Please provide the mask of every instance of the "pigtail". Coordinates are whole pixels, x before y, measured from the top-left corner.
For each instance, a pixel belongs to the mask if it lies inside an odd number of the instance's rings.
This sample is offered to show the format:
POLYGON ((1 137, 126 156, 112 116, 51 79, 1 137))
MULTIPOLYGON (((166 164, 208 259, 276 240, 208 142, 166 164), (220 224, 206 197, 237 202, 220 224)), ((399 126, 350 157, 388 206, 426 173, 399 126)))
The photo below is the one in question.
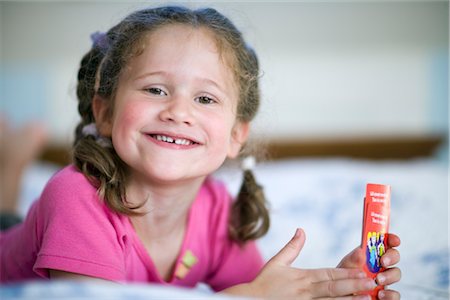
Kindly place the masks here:
POLYGON ((252 169, 244 165, 243 181, 236 199, 232 207, 230 220, 229 233, 232 239, 243 243, 250 240, 254 240, 266 234, 270 225, 269 211, 266 205, 267 203, 262 187, 256 182, 252 169))
POLYGON ((127 169, 125 164, 116 153, 113 147, 106 147, 100 143, 94 136, 89 135, 79 141, 74 150, 74 163, 78 168, 88 179, 91 183, 97 187, 100 198, 104 199, 108 207, 117 212, 129 215, 142 215, 135 211, 140 208, 145 202, 135 206, 131 206, 126 199, 126 187, 127 169))
POLYGON ((75 138, 74 145, 76 145, 79 140, 83 138, 82 131, 83 127, 95 121, 92 110, 92 100, 95 94, 95 90, 96 74, 104 55, 101 50, 94 45, 90 51, 84 55, 81 61, 77 79, 78 79, 77 89, 78 107, 78 112, 82 118, 81 122, 77 126, 75 132, 75 138))
POLYGON ((93 42, 93 48, 82 58, 78 75, 77 96, 79 101, 78 106, 79 113, 82 118, 75 131, 75 138, 73 150, 73 163, 86 177, 93 185, 97 187, 99 196, 104 200, 108 207, 117 212, 130 215, 141 215, 135 210, 143 205, 143 203, 134 207, 129 205, 126 199, 126 165, 117 154, 112 146, 110 138, 100 136, 95 127, 95 120, 92 109, 92 102, 96 93, 111 101, 109 95, 96 90, 100 90, 99 83, 100 69, 105 58, 108 48, 108 39, 106 34, 96 33, 92 36, 93 42))

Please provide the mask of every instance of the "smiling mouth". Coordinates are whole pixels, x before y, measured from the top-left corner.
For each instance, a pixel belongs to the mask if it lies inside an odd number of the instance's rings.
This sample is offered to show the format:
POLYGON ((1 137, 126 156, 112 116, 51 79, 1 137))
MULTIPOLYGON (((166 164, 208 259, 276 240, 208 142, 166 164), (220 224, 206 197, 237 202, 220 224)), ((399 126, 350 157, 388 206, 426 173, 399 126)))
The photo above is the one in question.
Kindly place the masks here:
POLYGON ((186 146, 198 144, 198 143, 188 139, 171 137, 169 136, 158 134, 150 134, 151 137, 159 141, 170 143, 178 145, 182 145, 186 146))

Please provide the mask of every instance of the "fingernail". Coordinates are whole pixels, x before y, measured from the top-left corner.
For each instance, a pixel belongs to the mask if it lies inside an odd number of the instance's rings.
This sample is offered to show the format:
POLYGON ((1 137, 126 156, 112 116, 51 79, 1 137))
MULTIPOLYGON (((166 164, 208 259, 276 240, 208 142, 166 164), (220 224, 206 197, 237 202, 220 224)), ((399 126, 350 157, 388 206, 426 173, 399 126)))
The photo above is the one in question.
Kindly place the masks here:
POLYGON ((377 286, 374 280, 368 280, 364 285, 365 289, 370 290, 374 289, 377 286))
POLYGON ((382 285, 382 283, 383 285, 386 279, 384 275, 380 274, 378 274, 376 278, 376 281, 377 283, 382 285))
POLYGON ((391 261, 388 257, 386 257, 383 259, 383 263, 384 267, 388 267, 390 265, 391 261))
POLYGON ((293 238, 297 238, 300 237, 301 233, 300 229, 298 227, 296 230, 293 238))
POLYGON ((385 291, 384 290, 380 290, 378 293, 378 298, 380 299, 384 299, 386 294, 385 295, 385 291))

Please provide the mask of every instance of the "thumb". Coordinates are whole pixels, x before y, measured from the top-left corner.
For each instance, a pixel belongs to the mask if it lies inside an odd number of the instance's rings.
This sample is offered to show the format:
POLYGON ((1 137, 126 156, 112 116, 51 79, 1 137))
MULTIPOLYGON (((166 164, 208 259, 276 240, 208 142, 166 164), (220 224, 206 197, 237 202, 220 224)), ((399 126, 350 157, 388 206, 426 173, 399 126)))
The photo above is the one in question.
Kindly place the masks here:
POLYGON ((297 257, 302 249, 304 245, 305 241, 305 232, 301 229, 297 228, 294 236, 269 262, 273 263, 286 266, 290 266, 297 257))
POLYGON ((340 268, 358 268, 362 266, 364 264, 365 260, 365 256, 364 251, 361 247, 357 247, 343 258, 337 267, 340 268))

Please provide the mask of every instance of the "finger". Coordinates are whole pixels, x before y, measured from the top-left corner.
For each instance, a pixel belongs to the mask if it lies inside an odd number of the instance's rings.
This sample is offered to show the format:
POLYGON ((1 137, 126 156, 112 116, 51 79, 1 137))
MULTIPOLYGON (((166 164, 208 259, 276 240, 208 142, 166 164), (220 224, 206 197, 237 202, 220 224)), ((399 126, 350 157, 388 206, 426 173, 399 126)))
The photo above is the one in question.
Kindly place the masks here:
POLYGON ((362 266, 364 264, 365 260, 365 255, 363 250, 359 247, 357 247, 343 258, 337 267, 340 268, 358 268, 362 266))
POLYGON ((391 233, 389 233, 388 236, 388 240, 387 244, 388 248, 395 247, 396 247, 400 246, 401 242, 400 238, 395 234, 391 233))
POLYGON ((385 300, 399 300, 400 298, 400 293, 396 291, 392 290, 380 290, 378 293, 378 299, 385 300))
POLYGON ((331 297, 320 298, 320 300, 371 300, 370 296, 368 295, 353 295, 353 296, 335 297, 329 298, 331 297))
POLYGON ((337 297, 351 295, 360 292, 373 290, 377 286, 374 280, 369 278, 364 279, 347 279, 332 281, 325 281, 312 284, 311 290, 313 297, 337 297))
POLYGON ((400 254, 398 250, 391 248, 392 249, 388 249, 385 254, 381 257, 381 262, 382 266, 386 268, 392 266, 396 264, 400 261, 400 254))
POLYGON ((400 281, 401 277, 401 270, 398 268, 390 268, 385 271, 378 274, 377 274, 376 278, 376 282, 381 285, 389 285, 397 282, 400 281))
POLYGON ((268 262, 271 264, 273 263, 285 266, 290 266, 295 259, 296 259, 303 247, 305 242, 305 234, 303 230, 298 228, 293 238, 268 262))
POLYGON ((362 279, 367 277, 366 273, 358 269, 331 268, 323 268, 325 269, 320 269, 302 270, 307 273, 311 279, 311 282, 316 283, 318 282, 331 281, 347 279, 362 279))

